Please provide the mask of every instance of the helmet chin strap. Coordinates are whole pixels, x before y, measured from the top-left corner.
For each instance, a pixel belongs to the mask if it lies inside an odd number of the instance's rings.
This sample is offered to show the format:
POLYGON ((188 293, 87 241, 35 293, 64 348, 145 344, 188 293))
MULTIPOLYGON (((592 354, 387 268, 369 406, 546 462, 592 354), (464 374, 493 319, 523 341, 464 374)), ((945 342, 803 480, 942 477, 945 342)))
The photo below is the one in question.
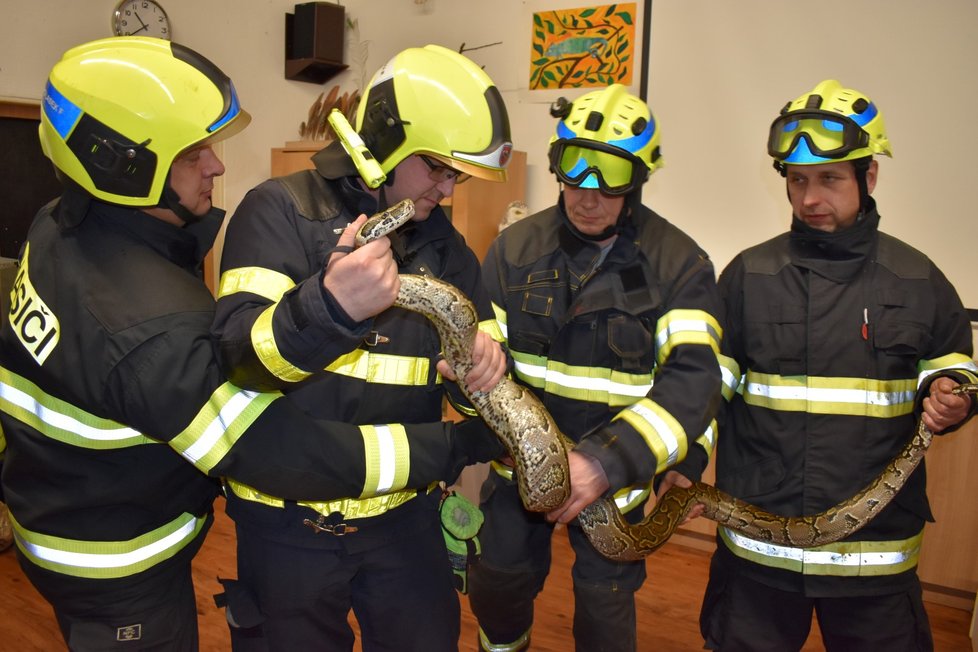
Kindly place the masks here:
POLYGON ((204 216, 198 216, 181 204, 179 195, 174 191, 170 185, 170 177, 169 172, 164 183, 164 188, 159 202, 158 207, 170 210, 175 213, 178 218, 188 224, 196 223, 201 220, 204 216))

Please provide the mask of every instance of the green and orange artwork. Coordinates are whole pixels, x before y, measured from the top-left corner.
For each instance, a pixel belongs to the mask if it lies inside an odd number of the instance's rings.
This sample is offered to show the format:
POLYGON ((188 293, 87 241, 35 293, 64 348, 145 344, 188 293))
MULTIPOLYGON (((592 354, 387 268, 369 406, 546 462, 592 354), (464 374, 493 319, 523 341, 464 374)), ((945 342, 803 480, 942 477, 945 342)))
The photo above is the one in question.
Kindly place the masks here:
POLYGON ((633 71, 636 2, 583 8, 554 10, 533 13, 529 90, 602 87, 617 83, 631 86, 633 71))

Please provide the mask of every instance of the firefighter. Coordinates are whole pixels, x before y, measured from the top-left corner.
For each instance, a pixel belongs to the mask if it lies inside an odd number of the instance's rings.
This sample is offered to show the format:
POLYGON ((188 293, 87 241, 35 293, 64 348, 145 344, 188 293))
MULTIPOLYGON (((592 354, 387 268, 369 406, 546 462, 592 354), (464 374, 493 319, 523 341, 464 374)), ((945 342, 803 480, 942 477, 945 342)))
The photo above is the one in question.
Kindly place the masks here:
MULTIPOLYGON (((722 353, 739 387, 720 414, 717 486, 766 510, 788 516, 815 514, 851 497, 869 483, 905 445, 922 410, 924 424, 938 434, 952 431, 975 410, 970 398, 949 393, 955 384, 976 379, 970 323, 953 286, 925 255, 879 230, 880 216, 872 195, 879 178, 877 155, 892 156, 881 110, 864 94, 828 79, 787 104, 771 125, 767 150, 785 181, 792 212, 790 231, 742 252, 724 270, 718 283, 727 308, 722 353)), ((721 526, 701 614, 701 628, 708 649, 766 651, 800 650, 808 636, 814 611, 827 650, 911 651, 934 649, 916 570, 924 524, 933 519, 926 495, 925 469, 922 463, 891 503, 863 528, 843 541, 810 549, 795 549, 756 541, 721 526)))
MULTIPOLYGON (((221 489, 217 478, 228 475, 275 495, 323 500, 375 494, 381 470, 406 485, 419 486, 455 472, 470 461, 482 442, 456 435, 448 424, 360 427, 311 418, 280 394, 245 391, 226 381, 210 332, 215 303, 201 276, 202 262, 222 222, 222 212, 211 205, 214 178, 225 172, 211 145, 236 133, 249 122, 230 80, 216 65, 186 46, 146 37, 117 37, 87 43, 68 50, 52 69, 45 89, 39 133, 41 145, 65 188, 62 196, 38 211, 20 256, 8 319, 0 332, 0 427, 7 445, 2 478, 19 560, 27 577, 51 604, 68 647, 73 650, 140 649, 196 650, 197 616, 190 563, 213 520, 212 504, 221 489), (393 455, 374 455, 394 433, 407 431, 411 440, 393 455)), ((397 276, 383 242, 348 255, 397 276)))
MULTIPOLYGON (((359 104, 355 130, 340 128, 340 137, 313 156, 314 168, 264 182, 245 197, 230 221, 225 243, 215 329, 234 378, 247 387, 277 387, 311 415, 359 424, 382 422, 439 423, 446 389, 460 413, 475 414, 460 394, 444 361, 439 362, 440 342, 432 324, 420 314, 393 307, 364 322, 356 306, 381 290, 366 288, 344 301, 341 288, 325 287, 338 300, 328 339, 308 338, 300 327, 321 300, 321 274, 342 246, 338 235, 361 213, 372 213, 411 198, 416 211, 412 221, 391 237, 399 272, 435 276, 456 286, 472 299, 483 323, 475 345, 476 368, 464 380, 472 391, 489 390, 504 375, 507 362, 480 277, 478 261, 439 204, 471 176, 493 181, 503 181, 512 146, 506 110, 498 89, 480 67, 461 54, 430 44, 401 50, 374 75, 359 104)), ((264 624, 256 635, 271 649, 352 650, 354 634, 348 622, 351 608, 359 623, 364 649, 439 652, 456 649, 460 625, 459 601, 439 518, 441 492, 430 486, 397 482, 376 498, 317 501, 311 494, 296 502, 252 491, 245 479, 229 473, 228 512, 237 526, 239 584, 255 595, 264 624)), ((475 417, 459 427, 487 429, 483 421, 475 417)))
MULTIPOLYGON (((484 262, 483 275, 515 365, 515 377, 539 396, 564 434, 580 443, 570 457, 572 496, 548 517, 523 511, 511 467, 499 460, 483 488, 482 557, 470 572, 470 604, 478 620, 481 650, 510 652, 529 648, 535 597, 542 588, 550 565, 550 543, 555 521, 565 523, 610 487, 629 521, 641 520, 653 477, 661 474, 658 491, 699 478, 713 447, 711 424, 720 396, 718 298, 712 263, 688 235, 642 204, 641 191, 650 174, 662 165, 659 126, 645 102, 617 84, 569 102, 559 100, 551 110, 559 120, 549 148, 549 163, 562 188, 556 205, 507 227, 493 243, 484 262)), ((644 562, 613 562, 601 556, 572 524, 568 532, 574 552, 574 636, 577 650, 636 650, 635 594, 646 578, 644 562)))

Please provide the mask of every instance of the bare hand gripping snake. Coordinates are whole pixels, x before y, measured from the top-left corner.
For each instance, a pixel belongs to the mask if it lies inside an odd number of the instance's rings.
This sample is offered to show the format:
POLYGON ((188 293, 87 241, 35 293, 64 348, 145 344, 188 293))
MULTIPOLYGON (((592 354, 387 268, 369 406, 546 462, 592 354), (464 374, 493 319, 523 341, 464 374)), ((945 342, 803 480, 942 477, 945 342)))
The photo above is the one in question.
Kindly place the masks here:
MULTIPOLYGON (((641 560, 664 544, 694 505, 703 504, 704 516, 749 537, 769 543, 793 547, 814 547, 844 539, 863 527, 892 500, 921 461, 932 439, 932 433, 919 420, 914 435, 904 448, 871 483, 853 497, 825 511, 810 516, 786 517, 772 514, 700 481, 685 489, 674 485, 655 505, 642 523, 629 524, 610 497, 602 497, 581 511, 577 520, 593 546, 607 558, 622 561, 641 560)), ((561 505, 570 493, 567 454, 575 443, 561 433, 545 408, 531 391, 506 376, 489 392, 470 393, 460 381, 460 388, 505 445, 515 463, 519 491, 526 510, 548 512, 561 505)), ((422 314, 432 322, 440 337, 445 357, 460 380, 473 368, 472 352, 479 320, 473 304, 456 287, 430 276, 400 275, 400 290, 393 305, 422 314)), ((413 202, 406 200, 370 218, 356 234, 358 246, 388 234, 414 215, 413 202)), ((954 393, 978 394, 978 385, 959 385, 954 393)))

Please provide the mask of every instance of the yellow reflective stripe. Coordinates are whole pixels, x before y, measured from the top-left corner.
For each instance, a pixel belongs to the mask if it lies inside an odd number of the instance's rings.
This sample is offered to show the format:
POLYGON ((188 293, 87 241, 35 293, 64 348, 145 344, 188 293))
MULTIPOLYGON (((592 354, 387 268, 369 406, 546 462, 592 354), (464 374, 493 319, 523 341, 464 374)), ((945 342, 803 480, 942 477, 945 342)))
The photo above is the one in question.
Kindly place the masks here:
POLYGON ((717 422, 714 418, 702 435, 696 439, 696 443, 700 444, 707 452, 708 456, 712 456, 715 449, 716 442, 717 422))
POLYGON ((258 267, 244 267, 228 270, 221 275, 218 293, 218 298, 241 292, 248 292, 262 297, 274 303, 279 301, 284 294, 295 286, 294 281, 286 275, 275 271, 258 267))
POLYGON ((251 331, 252 344, 257 356, 264 366, 276 377, 288 382, 299 382, 309 377, 311 373, 302 370, 286 360, 279 351, 273 330, 273 315, 278 304, 276 303, 265 309, 254 322, 251 331))
POLYGON ((939 371, 945 371, 953 369, 968 372, 968 375, 978 380, 975 376, 978 372, 978 367, 973 360, 966 355, 959 353, 953 353, 941 357, 929 360, 922 360, 918 362, 918 382, 922 383, 927 376, 939 371))
POLYGON ((547 393, 575 400, 595 402, 615 407, 630 405, 637 399, 646 396, 652 387, 653 379, 652 373, 628 373, 600 367, 590 367, 569 365, 553 361, 541 356, 536 356, 511 350, 515 365, 514 369, 518 378, 528 385, 544 389, 547 393))
POLYGON ((723 541, 734 554, 744 559, 763 565, 808 575, 833 576, 878 576, 898 574, 914 567, 918 562, 924 530, 909 539, 892 541, 863 541, 841 542, 810 548, 795 548, 776 545, 751 539, 725 527, 720 527, 719 532, 723 541))
POLYGON ((634 485, 617 491, 614 495, 614 501, 620 512, 624 514, 632 510, 641 504, 651 493, 651 485, 634 485))
POLYGON ((735 359, 722 354, 717 355, 722 377, 721 393, 724 399, 729 402, 740 389, 743 378, 740 368, 735 359))
POLYGON ((496 320, 497 325, 503 338, 501 341, 508 341, 508 335, 507 314, 504 309, 494 302, 491 304, 496 320))
POLYGON ((505 337, 499 323, 494 319, 481 321, 478 325, 478 329, 483 332, 487 333, 492 339, 498 342, 502 342, 505 341, 505 337))
POLYGON ((833 377, 785 376, 748 371, 745 378, 744 401, 749 404, 784 411, 797 411, 818 414, 853 415, 886 418, 904 415, 912 412, 917 379, 880 380, 876 379, 833 377))
MULTIPOLYGON (((299 501, 298 505, 307 507, 327 516, 333 513, 340 513, 346 518, 367 518, 380 515, 405 503, 414 498, 418 495, 418 490, 410 489, 364 499, 358 499, 348 498, 325 502, 299 501)), ((227 478, 226 483, 229 489, 239 498, 277 508, 284 508, 286 501, 261 492, 243 483, 227 478)), ((437 484, 433 484, 428 489, 429 493, 437 484)))
POLYGON ((225 456, 240 437, 273 401, 282 396, 278 392, 262 393, 241 389, 228 382, 215 390, 207 402, 202 407, 189 426, 170 442, 171 447, 205 473, 209 473, 225 456))
POLYGON ((656 474, 660 473, 686 458, 688 444, 686 435, 680 423, 666 410, 655 402, 648 399, 642 399, 621 411, 613 418, 612 422, 622 419, 629 423, 643 437, 655 456, 657 463, 656 474))
POLYGON ((374 353, 364 349, 357 349, 339 357, 326 367, 325 371, 361 380, 370 383, 410 386, 427 386, 431 360, 427 358, 374 353))
POLYGON ((255 488, 228 477, 224 479, 226 486, 238 497, 242 499, 263 504, 267 506, 279 508, 284 508, 285 504, 284 500, 259 491, 255 488))
POLYGON ((99 579, 121 578, 144 571, 176 554, 197 537, 206 523, 206 517, 197 517, 185 513, 165 525, 128 541, 82 541, 46 535, 30 531, 20 525, 11 512, 10 518, 16 544, 21 551, 33 564, 54 572, 75 577, 99 579))
POLYGON ((676 309, 669 311, 658 320, 656 327, 657 362, 661 365, 665 363, 674 347, 686 344, 710 346, 715 353, 719 354, 722 331, 718 321, 706 311, 690 309, 676 309))
POLYGON ((491 468, 498 474, 509 481, 513 481, 513 468, 497 460, 492 460, 490 463, 491 468))
POLYGON ((36 430, 48 438, 77 447, 96 450, 118 449, 141 445, 161 443, 115 421, 95 416, 45 392, 34 383, 0 366, 0 410, 36 430))
POLYGON ((410 447, 404 427, 399 424, 387 424, 385 425, 359 426, 364 440, 366 466, 364 488, 359 498, 364 498, 401 490, 406 487, 410 468, 410 447))
POLYGON ((517 652, 524 649, 529 641, 531 629, 529 629, 525 632, 516 640, 508 643, 492 643, 480 626, 479 631, 479 637, 481 649, 486 652, 517 652))

